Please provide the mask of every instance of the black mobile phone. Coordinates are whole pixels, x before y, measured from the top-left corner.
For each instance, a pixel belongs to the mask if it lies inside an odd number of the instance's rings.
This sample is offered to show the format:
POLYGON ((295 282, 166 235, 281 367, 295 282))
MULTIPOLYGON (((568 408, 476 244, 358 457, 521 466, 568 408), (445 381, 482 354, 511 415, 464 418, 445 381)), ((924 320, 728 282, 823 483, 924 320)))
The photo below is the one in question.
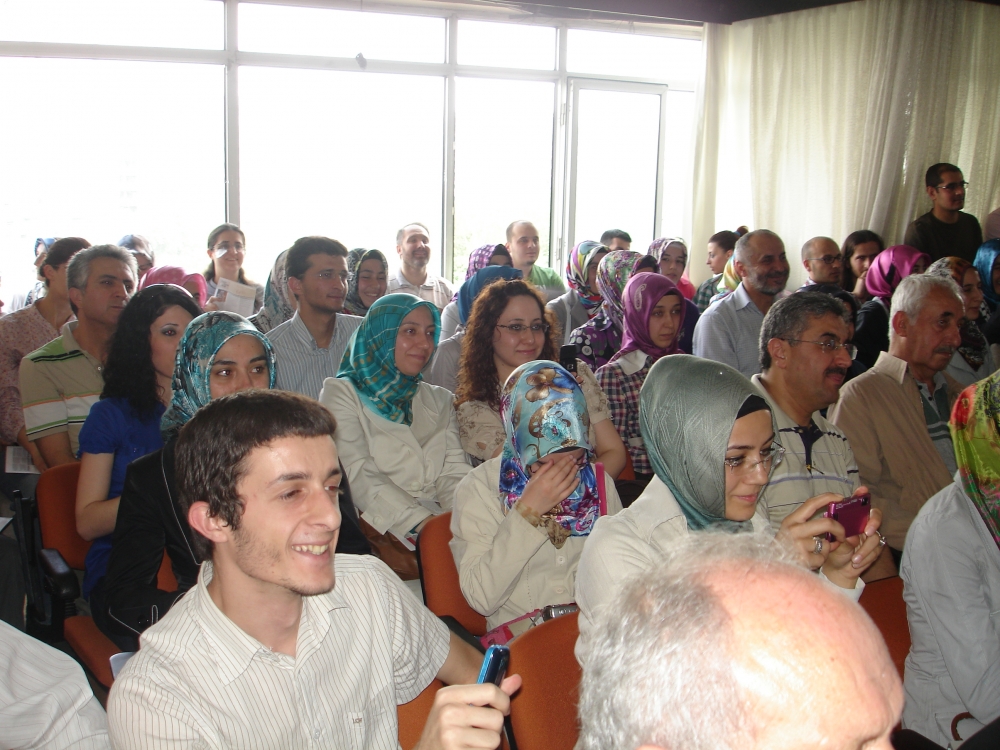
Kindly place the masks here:
POLYGON ((499 686, 505 678, 510 656, 510 650, 507 646, 499 645, 492 645, 486 651, 477 683, 482 684, 491 683, 499 686))
POLYGON ((559 364, 570 373, 577 374, 577 348, 575 344, 568 344, 561 346, 560 351, 559 364))

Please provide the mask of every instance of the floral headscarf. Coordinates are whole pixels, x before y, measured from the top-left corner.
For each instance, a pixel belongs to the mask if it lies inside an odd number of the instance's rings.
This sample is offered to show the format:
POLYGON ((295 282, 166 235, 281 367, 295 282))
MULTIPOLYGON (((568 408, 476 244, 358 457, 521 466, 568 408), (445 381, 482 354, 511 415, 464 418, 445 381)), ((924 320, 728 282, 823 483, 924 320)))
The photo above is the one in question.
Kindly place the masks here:
POLYGON ((902 279, 912 274, 913 269, 921 260, 927 268, 931 263, 930 256, 913 247, 902 245, 896 245, 886 249, 877 255, 869 268, 865 278, 866 289, 873 297, 877 297, 887 304, 902 279))
POLYGON ((604 256, 599 263, 597 275, 597 285, 603 299, 600 311, 594 320, 600 329, 602 323, 609 322, 619 331, 623 330, 624 307, 622 301, 622 295, 633 268, 642 256, 637 252, 629 250, 616 250, 604 256), (598 317, 603 319, 598 323, 598 317))
POLYGON ((387 261, 383 253, 376 249, 368 249, 359 248, 349 251, 347 258, 348 284, 343 309, 346 314, 364 317, 368 311, 360 297, 358 289, 359 285, 359 274, 360 266, 364 261, 374 259, 380 261, 384 273, 388 276, 388 266, 387 261))
MULTIPOLYGON (((989 345, 976 321, 964 318, 960 326, 961 342, 958 351, 965 361, 976 371, 982 366, 989 351, 989 345)), ((930 275, 953 279, 962 288, 965 274, 969 269, 975 270, 973 264, 963 258, 948 256, 934 261, 925 272, 930 275)))
POLYGON ((275 388, 277 369, 275 353, 269 340, 246 319, 234 313, 225 311, 216 311, 200 315, 189 323, 178 345, 172 384, 172 400, 161 420, 161 433, 165 441, 174 435, 197 411, 212 400, 209 375, 220 348, 235 336, 250 335, 262 342, 269 370, 269 389, 275 388))
POLYGON ((268 278, 265 288, 263 306, 259 313, 254 316, 252 322, 264 334, 293 317, 295 310, 295 305, 289 291, 285 266, 285 261, 288 249, 278 255, 268 278))
POLYGON ((145 273, 137 286, 139 290, 157 284, 171 284, 184 288, 184 284, 192 281, 198 286, 198 292, 195 300, 200 307, 204 307, 207 297, 207 286, 204 276, 200 273, 190 273, 181 267, 168 265, 166 266, 155 266, 145 273))
POLYGON ((992 271, 997 258, 1000 254, 1000 239, 992 239, 982 244, 978 250, 974 260, 974 264, 980 276, 985 298, 991 309, 995 310, 1000 304, 1000 295, 994 290, 992 280, 992 271))
POLYGON ((736 272, 734 262, 734 258, 732 255, 727 261, 721 278, 718 284, 717 291, 720 293, 726 293, 733 292, 739 285, 741 280, 736 272))
POLYGON ((605 246, 597 242, 589 241, 583 241, 572 249, 567 260, 566 279, 569 285, 577 294, 589 317, 593 317, 600 306, 603 298, 597 290, 591 290, 588 285, 588 274, 589 266, 598 252, 609 250, 605 246))
POLYGON ((639 350, 652 357, 654 362, 663 356, 680 352, 679 340, 683 331, 684 316, 686 307, 685 300, 677 286, 668 278, 658 273, 644 272, 631 277, 625 287, 623 298, 624 302, 624 331, 621 348, 612 361, 632 351, 639 350), (658 348, 649 336, 649 321, 653 310, 663 297, 669 295, 675 295, 681 300, 680 315, 674 340, 668 348, 658 348))
POLYGON ((1000 547, 1000 371, 966 388, 955 402, 950 422, 950 427, 960 479, 966 494, 976 507, 995 543, 1000 547))
POLYGON ((599 497, 595 472, 591 463, 594 451, 589 439, 590 418, 583 392, 573 376, 554 361, 538 360, 522 365, 513 371, 505 384, 501 398, 501 418, 504 424, 506 437, 501 456, 499 488, 505 512, 509 512, 523 494, 529 478, 528 468, 541 458, 556 452, 581 448, 585 450, 584 463, 578 472, 579 482, 572 494, 543 516, 546 530, 554 547, 561 548, 568 536, 587 536, 599 515, 599 497))
POLYGON ((406 375, 397 368, 395 361, 396 340, 402 320, 416 308, 423 306, 428 309, 435 326, 434 343, 435 349, 439 341, 441 326, 439 312, 433 304, 411 294, 395 293, 383 296, 372 304, 360 326, 353 332, 336 377, 349 379, 354 385, 360 400, 368 409, 391 421, 407 425, 412 424, 412 402, 422 378, 420 372, 415 376, 406 375))

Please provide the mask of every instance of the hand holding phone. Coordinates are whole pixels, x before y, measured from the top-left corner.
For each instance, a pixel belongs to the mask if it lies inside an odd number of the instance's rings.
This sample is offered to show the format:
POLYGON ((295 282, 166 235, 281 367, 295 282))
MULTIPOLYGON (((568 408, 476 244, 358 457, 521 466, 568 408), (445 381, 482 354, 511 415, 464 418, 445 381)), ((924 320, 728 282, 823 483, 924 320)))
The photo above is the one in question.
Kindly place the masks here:
POLYGON ((560 349, 559 364, 567 371, 575 375, 577 372, 577 348, 575 344, 562 345, 560 349))
POLYGON ((510 650, 507 646, 499 645, 492 645, 487 649, 477 681, 478 684, 490 683, 499 687, 506 675, 510 656, 510 650))
MULTIPOLYGON (((830 503, 824 516, 840 523, 845 528, 845 538, 857 536, 863 533, 868 523, 871 509, 871 495, 867 493, 859 496, 846 497, 840 502, 830 503)), ((828 541, 833 542, 836 538, 829 532, 826 536, 828 541)))

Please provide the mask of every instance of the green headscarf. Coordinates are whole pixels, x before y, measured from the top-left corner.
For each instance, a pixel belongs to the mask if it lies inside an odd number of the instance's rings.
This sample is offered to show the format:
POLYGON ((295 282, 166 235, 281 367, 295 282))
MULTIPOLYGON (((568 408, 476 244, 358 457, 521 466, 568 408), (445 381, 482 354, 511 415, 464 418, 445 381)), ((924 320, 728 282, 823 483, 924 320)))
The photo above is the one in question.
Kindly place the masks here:
POLYGON ((438 344, 441 329, 439 312, 433 304, 410 294, 397 293, 385 295, 373 303, 363 321, 353 333, 336 377, 349 379, 354 385, 360 400, 368 408, 388 420, 407 425, 412 424, 412 401, 423 375, 410 376, 400 372, 395 363, 395 348, 397 335, 403 319, 421 305, 429 310, 435 326, 434 345, 438 344))
POLYGON ((964 490, 977 509, 995 543, 1000 547, 1000 371, 964 389, 955 404, 951 417, 950 426, 958 469, 964 490))
POLYGON ((751 522, 735 522, 725 518, 725 454, 732 428, 741 408, 750 396, 760 398, 759 394, 742 374, 727 365, 684 354, 677 354, 657 360, 651 368, 640 391, 640 430, 655 474, 669 488, 683 511, 690 529, 697 530, 712 527, 735 531, 751 530, 751 522))

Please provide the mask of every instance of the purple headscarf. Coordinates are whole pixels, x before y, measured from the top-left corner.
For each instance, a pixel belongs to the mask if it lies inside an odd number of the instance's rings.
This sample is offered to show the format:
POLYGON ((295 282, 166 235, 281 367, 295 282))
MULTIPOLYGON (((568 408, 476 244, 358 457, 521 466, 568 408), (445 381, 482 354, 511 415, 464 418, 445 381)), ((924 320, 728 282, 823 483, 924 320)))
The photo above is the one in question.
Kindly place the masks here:
POLYGON ((913 247, 904 245, 898 245, 887 248, 878 254, 872 263, 865 278, 866 290, 872 295, 881 299, 887 304, 902 279, 912 274, 914 266, 919 262, 923 262, 926 269, 931 263, 930 256, 913 247))
POLYGON ((676 285, 669 278, 657 273, 642 272, 632 277, 625 286, 623 297, 624 309, 624 331, 621 349, 612 361, 616 360, 631 351, 639 350, 652 357, 654 362, 663 356, 682 352, 678 342, 682 333, 686 306, 684 297, 676 285), (668 348, 661 348, 655 345, 649 335, 649 321, 653 310, 663 297, 671 294, 676 295, 681 301, 679 318, 675 337, 668 348))
MULTIPOLYGON (((509 252, 500 244, 500 251, 497 244, 489 244, 475 249, 470 253, 465 281, 467 281, 478 271, 489 266, 493 256, 498 254, 505 255, 509 258, 509 252)), ((456 291, 452 299, 453 303, 458 301, 458 291, 456 291)))
POLYGON ((608 320, 620 331, 623 329, 624 311, 622 296, 626 284, 634 267, 642 255, 637 252, 629 250, 616 250, 603 257, 599 263, 597 275, 597 285, 603 299, 599 315, 608 320))

